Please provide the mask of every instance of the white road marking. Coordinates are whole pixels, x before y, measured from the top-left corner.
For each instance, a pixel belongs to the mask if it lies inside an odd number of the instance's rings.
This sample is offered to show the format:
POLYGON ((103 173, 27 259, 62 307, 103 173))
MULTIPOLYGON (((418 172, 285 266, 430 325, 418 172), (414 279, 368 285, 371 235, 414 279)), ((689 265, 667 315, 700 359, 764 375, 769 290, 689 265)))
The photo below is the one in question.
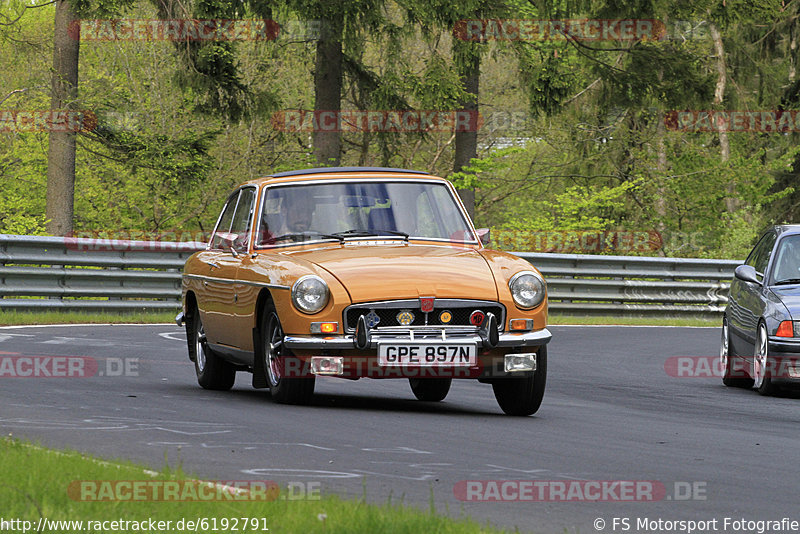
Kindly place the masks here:
POLYGON ((361 451, 371 452, 394 453, 400 453, 423 454, 433 454, 432 452, 420 450, 409 447, 398 446, 400 447, 374 448, 362 448, 361 451))
POLYGON ((262 476, 269 473, 278 473, 295 478, 357 478, 361 476, 360 474, 351 472, 340 472, 317 470, 295 469, 263 468, 241 470, 242 473, 251 475, 262 476))
POLYGON ((0 342, 6 341, 12 339, 16 337, 36 337, 35 335, 25 334, 0 334, 0 342))
MULTIPOLYGON (((49 340, 37 342, 41 344, 60 345, 76 345, 85 346, 106 347, 109 345, 109 341, 105 340, 88 338, 81 338, 61 336, 56 336, 49 340)), ((125 343, 129 345, 131 343, 125 343)))
POLYGON ((186 335, 184 331, 178 332, 167 332, 159 333, 158 335, 163 338, 176 341, 185 342, 186 340, 186 335), (174 336, 181 336, 179 337, 172 337, 174 336))

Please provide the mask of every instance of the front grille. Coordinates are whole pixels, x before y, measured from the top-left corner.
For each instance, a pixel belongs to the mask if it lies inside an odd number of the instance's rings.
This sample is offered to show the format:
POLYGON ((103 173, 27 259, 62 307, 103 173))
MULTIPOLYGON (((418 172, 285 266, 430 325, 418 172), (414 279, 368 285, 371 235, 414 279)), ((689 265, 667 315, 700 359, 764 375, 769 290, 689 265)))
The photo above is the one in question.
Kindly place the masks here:
POLYGON ((483 301, 476 301, 449 299, 440 299, 435 302, 434 310, 426 314, 420 310, 419 300, 389 301, 351 305, 344 311, 344 322, 346 331, 351 332, 355 330, 359 317, 374 312, 380 320, 376 328, 401 326, 397 319, 397 315, 402 311, 411 311, 414 315, 414 321, 408 326, 471 326, 469 321, 470 315, 477 309, 485 314, 491 312, 497 317, 499 330, 503 329, 505 316, 502 304, 483 301), (447 325, 443 325, 439 319, 440 313, 446 310, 452 312, 452 319, 447 325))

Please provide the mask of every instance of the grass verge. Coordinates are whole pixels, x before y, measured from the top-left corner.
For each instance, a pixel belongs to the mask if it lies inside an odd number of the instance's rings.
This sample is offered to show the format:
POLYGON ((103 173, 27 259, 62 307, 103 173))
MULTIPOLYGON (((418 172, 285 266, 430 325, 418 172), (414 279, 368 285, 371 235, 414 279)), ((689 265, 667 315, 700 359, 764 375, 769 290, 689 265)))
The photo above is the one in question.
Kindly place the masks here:
POLYGON ((722 319, 692 318, 667 318, 633 317, 597 316, 578 316, 558 315, 550 313, 548 316, 548 324, 555 325, 606 325, 657 326, 690 326, 713 327, 721 326, 722 319))
POLYGON ((133 312, 74 312, 57 310, 49 311, 38 311, 34 312, 7 310, 0 310, 0 326, 48 324, 75 324, 88 323, 99 324, 162 323, 173 323, 179 309, 173 311, 133 312))
POLYGON ((145 499, 90 501, 85 496, 109 496, 101 489, 82 492, 80 482, 84 481, 96 488, 115 488, 115 495, 134 495, 117 482, 146 482, 162 489, 168 486, 153 481, 178 481, 185 488, 184 481, 197 480, 179 470, 166 470, 157 474, 129 462, 113 463, 82 455, 76 452, 50 450, 8 437, 0 439, 0 502, 2 506, 0 521, 18 520, 31 522, 0 525, 0 530, 21 531, 26 526, 35 531, 41 518, 47 519, 41 532, 116 532, 155 531, 151 528, 133 528, 131 524, 121 525, 91 523, 117 521, 171 521, 163 532, 268 532, 295 533, 367 533, 384 532, 417 534, 421 533, 497 533, 506 532, 465 519, 458 520, 399 504, 373 505, 326 495, 298 500, 287 498, 285 491, 265 493, 270 500, 251 501, 207 500, 182 501, 145 499), (82 525, 53 524, 52 521, 82 521, 82 525), (199 529, 188 528, 187 521, 198 521, 199 529))

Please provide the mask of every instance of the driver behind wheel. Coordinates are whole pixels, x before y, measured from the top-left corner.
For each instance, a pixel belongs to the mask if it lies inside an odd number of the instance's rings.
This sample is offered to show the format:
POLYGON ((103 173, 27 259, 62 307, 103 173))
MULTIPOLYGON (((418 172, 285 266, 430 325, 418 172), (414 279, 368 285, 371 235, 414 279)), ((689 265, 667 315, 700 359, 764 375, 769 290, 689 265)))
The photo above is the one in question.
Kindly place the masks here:
POLYGON ((284 194, 268 199, 261 217, 260 241, 261 245, 273 245, 277 237, 308 232, 311 227, 315 206, 309 200, 298 195, 288 194, 284 194))
POLYGON ((294 198, 295 194, 283 199, 281 206, 281 216, 286 232, 282 233, 301 233, 310 230, 313 214, 313 205, 305 199, 294 198))

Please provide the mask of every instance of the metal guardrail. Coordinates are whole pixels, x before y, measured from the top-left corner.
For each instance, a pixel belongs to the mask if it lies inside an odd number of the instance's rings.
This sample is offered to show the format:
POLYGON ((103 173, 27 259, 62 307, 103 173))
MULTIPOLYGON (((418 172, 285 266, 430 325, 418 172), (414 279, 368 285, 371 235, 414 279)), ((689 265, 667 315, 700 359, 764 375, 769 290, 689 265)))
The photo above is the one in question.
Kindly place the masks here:
POLYGON ((720 317, 728 301, 728 292, 735 267, 743 262, 735 260, 724 260, 570 254, 527 253, 514 253, 528 260, 542 272, 548 283, 549 310, 562 314, 591 315, 662 316, 695 316, 720 317))
MULTIPOLYGON (((194 251, 204 248, 205 244, 196 242, 178 243, 4 235, 0 233, 0 308, 21 310, 52 309, 98 311, 175 310, 179 308, 181 273, 184 262, 194 251)), ((545 275, 548 285, 550 310, 562 314, 590 315, 685 316, 718 316, 725 308, 730 280, 739 261, 519 252, 515 254, 530 261, 545 275)))
POLYGON ((205 244, 196 242, 178 243, 6 235, 0 234, 0 309, 25 310, 121 311, 176 310, 180 307, 181 283, 181 271, 186 260, 194 251, 204 248, 205 244))

